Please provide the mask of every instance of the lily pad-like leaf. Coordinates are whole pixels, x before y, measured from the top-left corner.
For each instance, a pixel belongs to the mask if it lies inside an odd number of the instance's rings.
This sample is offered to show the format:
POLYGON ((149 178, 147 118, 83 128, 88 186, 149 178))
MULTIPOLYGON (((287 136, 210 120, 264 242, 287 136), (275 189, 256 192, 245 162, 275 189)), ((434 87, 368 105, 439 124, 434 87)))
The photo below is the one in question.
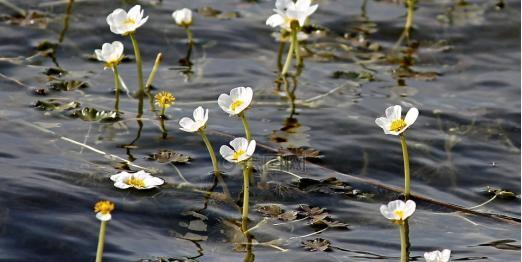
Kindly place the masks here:
POLYGON ((325 208, 321 208, 317 207, 309 208, 311 207, 305 204, 301 204, 300 206, 299 204, 299 214, 300 214, 306 217, 311 217, 319 215, 325 212, 325 208))
POLYGON ((84 109, 78 110, 73 113, 73 116, 77 117, 85 121, 114 121, 118 119, 119 117, 117 112, 115 111, 106 111, 100 110, 100 111, 94 108, 85 107, 84 109))
POLYGON ((49 99, 45 100, 39 100, 35 102, 33 106, 36 108, 46 111, 55 111, 60 112, 75 109, 79 107, 81 103, 74 101, 67 101, 56 99, 49 99))
POLYGON ((278 205, 272 204, 268 205, 264 205, 258 206, 256 207, 256 211, 262 214, 263 216, 275 218, 282 214, 283 214, 284 210, 278 205))
POLYGON ((372 81, 374 80, 374 76, 372 73, 365 71, 360 72, 348 71, 336 71, 332 74, 332 78, 337 79, 346 79, 356 81, 372 81))
POLYGON ((150 154, 148 159, 156 161, 160 163, 169 163, 184 164, 189 163, 191 159, 190 156, 175 152, 171 150, 160 150, 158 153, 150 154))
POLYGON ((296 219, 298 214, 298 212, 293 210, 289 211, 287 211, 277 216, 279 220, 286 221, 292 221, 296 219))
POLYGON ((331 242, 328 240, 321 238, 317 238, 313 239, 310 239, 302 241, 301 245, 307 250, 312 252, 319 251, 329 251, 331 246, 331 242))
POLYGON ((301 190, 307 192, 314 192, 330 194, 339 193, 353 192, 353 188, 346 183, 341 181, 334 177, 330 177, 322 180, 319 180, 307 178, 302 178, 294 184, 301 190))
POLYGON ((66 80, 58 79, 50 82, 49 85, 52 89, 62 91, 68 91, 80 89, 87 88, 88 86, 87 82, 79 80, 66 80))
POLYGON ((325 156, 321 155, 320 151, 312 148, 308 148, 303 147, 299 148, 288 148, 288 151, 297 156, 307 159, 319 159, 324 157, 325 156))

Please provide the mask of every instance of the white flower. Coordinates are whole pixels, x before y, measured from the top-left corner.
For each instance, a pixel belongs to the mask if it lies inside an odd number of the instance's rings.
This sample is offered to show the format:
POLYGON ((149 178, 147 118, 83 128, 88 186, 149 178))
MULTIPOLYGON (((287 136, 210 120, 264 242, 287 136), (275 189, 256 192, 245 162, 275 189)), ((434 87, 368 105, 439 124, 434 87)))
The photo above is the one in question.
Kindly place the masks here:
POLYGON ((275 14, 271 16, 266 20, 266 24, 272 27, 276 27, 279 26, 289 31, 291 30, 291 25, 292 21, 297 21, 301 27, 304 25, 307 17, 314 13, 317 9, 319 5, 311 5, 311 0, 297 0, 294 4, 293 0, 277 0, 276 5, 275 14))
POLYGON ((164 180, 157 177, 152 176, 148 173, 142 170, 135 173, 129 173, 125 171, 119 173, 110 177, 111 180, 115 182, 114 186, 121 189, 127 189, 132 187, 138 189, 150 189, 164 184, 164 180))
POLYGON ((385 113, 386 117, 380 117, 375 120, 375 123, 383 129, 385 134, 398 135, 405 131, 405 130, 415 122, 419 114, 418 108, 410 108, 406 115, 404 119, 401 118, 401 113, 402 109, 400 105, 396 105, 386 108, 385 113))
POLYGON ((187 132, 194 132, 199 131, 199 130, 204 128, 208 119, 208 109, 204 109, 204 108, 200 106, 194 110, 193 113, 194 120, 188 117, 184 117, 179 121, 180 129, 187 132))
POLYGON ((218 98, 218 104, 223 110, 231 115, 236 115, 240 113, 248 107, 252 101, 253 93, 252 89, 249 87, 238 87, 231 90, 229 95, 225 94, 221 94, 218 98))
POLYGON ((112 202, 104 200, 105 201, 99 201, 95 204, 94 211, 96 214, 96 218, 100 220, 101 221, 108 221, 112 219, 111 212, 114 210, 115 206, 112 202))
POLYGON ((178 26, 187 27, 191 25, 192 23, 192 12, 191 10, 187 8, 182 8, 184 9, 177 10, 172 13, 172 16, 178 26))
POLYGON ((115 41, 111 44, 112 43, 105 43, 102 45, 102 49, 96 49, 95 52, 96 58, 100 61, 102 61, 106 63, 106 68, 110 68, 119 63, 123 57, 123 52, 124 48, 122 43, 119 41, 115 41))
POLYGON ((148 20, 148 16, 143 18, 144 11, 142 10, 140 5, 136 5, 130 9, 128 13, 124 10, 119 8, 115 10, 110 14, 108 15, 106 20, 110 27, 111 32, 122 35, 126 35, 133 32, 140 27, 148 20))
POLYGON ((442 250, 442 252, 438 250, 432 252, 428 252, 424 253, 424 257, 426 261, 427 262, 447 262, 450 260, 451 250, 447 249, 442 250))
POLYGON ((249 142, 246 138, 240 137, 233 139, 230 143, 230 147, 226 145, 222 145, 220 149, 220 153, 227 161, 237 163, 249 159, 253 154, 255 150, 256 145, 256 141, 254 139, 249 142))
POLYGON ((410 200, 406 201, 406 204, 404 201, 400 200, 396 200, 388 203, 388 205, 381 205, 380 210, 381 214, 388 219, 397 221, 401 221, 405 220, 413 214, 416 208, 416 205, 414 201, 410 200))

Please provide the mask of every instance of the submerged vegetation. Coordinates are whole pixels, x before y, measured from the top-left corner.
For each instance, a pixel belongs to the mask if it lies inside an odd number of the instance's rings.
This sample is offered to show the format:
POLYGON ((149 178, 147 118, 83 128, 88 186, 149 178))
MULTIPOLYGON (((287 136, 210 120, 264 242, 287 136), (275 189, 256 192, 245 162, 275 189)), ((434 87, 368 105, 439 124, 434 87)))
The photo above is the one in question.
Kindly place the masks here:
MULTIPOLYGON (((209 239, 210 234, 225 235, 222 241, 231 245, 230 251, 245 253, 243 261, 255 261, 255 250, 266 249, 284 254, 295 248, 308 252, 324 253, 341 252, 366 260, 447 262, 451 259, 466 260, 485 259, 477 255, 455 252, 452 242, 438 236, 417 248, 414 238, 429 237, 410 234, 412 228, 422 228, 424 222, 413 213, 455 216, 475 226, 471 216, 520 226, 520 219, 509 214, 486 212, 483 207, 499 200, 508 201, 519 200, 518 194, 494 184, 482 191, 487 200, 467 207, 440 200, 430 192, 426 193, 421 182, 428 179, 456 184, 457 172, 453 156, 454 147, 468 134, 497 139, 513 153, 520 154, 520 141, 512 141, 500 125, 486 126, 473 120, 467 126, 443 113, 423 109, 423 103, 412 98, 416 90, 406 83, 412 81, 435 81, 442 73, 416 68, 422 51, 434 56, 453 48, 448 42, 421 43, 413 38, 415 32, 423 30, 415 25, 414 13, 420 2, 416 0, 404 0, 404 26, 391 47, 370 40, 378 31, 378 25, 370 20, 366 13, 367 0, 362 0, 361 16, 345 18, 356 25, 341 36, 325 25, 316 24, 314 18, 329 1, 295 0, 276 0, 274 12, 263 22, 277 31, 266 33, 275 37, 273 73, 268 80, 273 86, 272 90, 244 81, 234 82, 227 92, 205 102, 208 90, 173 81, 166 74, 176 69, 189 84, 196 70, 201 70, 201 61, 193 62, 192 51, 216 44, 194 28, 201 17, 217 18, 216 22, 240 17, 239 13, 221 11, 208 6, 194 10, 184 8, 172 11, 169 21, 185 31, 183 57, 178 61, 179 67, 162 69, 163 51, 151 59, 146 37, 141 35, 151 21, 162 18, 147 13, 153 4, 143 7, 137 4, 128 9, 105 10, 107 31, 116 35, 122 40, 103 43, 88 58, 98 62, 102 77, 110 70, 113 78, 110 108, 59 95, 66 92, 88 93, 97 86, 85 80, 87 74, 66 71, 57 63, 56 52, 65 36, 74 2, 69 0, 66 10, 65 25, 58 43, 44 41, 38 44, 36 57, 49 57, 54 65, 44 72, 52 91, 44 88, 32 89, 32 94, 39 98, 32 106, 46 116, 83 122, 90 127, 84 141, 72 139, 74 134, 60 135, 48 126, 22 121, 16 123, 41 131, 55 140, 63 141, 103 156, 110 164, 96 162, 97 168, 109 176, 94 179, 97 187, 126 194, 96 203, 94 209, 100 224, 95 261, 101 262, 104 256, 104 248, 133 215, 114 216, 119 226, 107 226, 117 203, 118 211, 139 212, 144 199, 157 202, 178 201, 199 197, 204 199, 203 209, 192 206, 180 214, 189 221, 170 221, 187 231, 183 233, 168 229, 168 236, 190 241, 199 249, 196 256, 146 258, 140 261, 195 261, 204 255, 200 243, 209 239), (394 187, 395 182, 368 178, 368 152, 363 146, 360 174, 350 174, 331 168, 329 164, 342 168, 349 165, 346 155, 353 153, 332 143, 332 151, 341 150, 333 161, 310 145, 309 128, 297 119, 301 108, 316 110, 323 106, 341 116, 335 125, 367 128, 359 138, 364 143, 370 133, 378 133, 377 125, 384 133, 400 139, 402 158, 392 157, 398 163, 383 163, 372 167, 375 172, 383 172, 391 166, 402 166, 404 188, 394 187), (385 223, 386 219, 399 228, 394 253, 383 255, 351 248, 359 243, 330 240, 327 233, 343 234, 353 229, 352 222, 385 223), (396 103, 377 106, 369 118, 336 109, 336 105, 362 103, 361 86, 384 80, 379 72, 385 68, 393 82, 389 96, 396 103), (333 61, 346 64, 346 68, 336 68, 326 75, 325 83, 343 83, 329 91, 304 99, 297 96, 298 87, 308 77, 302 75, 318 69, 306 64, 307 60, 322 63, 333 61), (97 146, 104 139, 110 142, 117 132, 129 134, 126 122, 137 122, 138 131, 131 141, 117 146, 125 151, 128 157, 106 152, 97 146), (443 132, 446 138, 438 142, 444 155, 431 166, 419 160, 415 154, 432 154, 421 139, 427 135, 415 133, 443 132), (267 138, 262 136, 274 122, 257 116, 265 104, 283 107, 283 127, 271 132, 267 138), (161 135, 144 147, 151 151, 144 162, 132 154, 141 139, 152 135, 149 128, 159 128, 161 135), (227 212, 210 223, 208 206, 225 205, 227 212), (425 125, 423 131, 416 131, 424 116, 437 118, 439 126, 425 125), (89 145, 87 141, 93 126, 103 133, 97 144, 89 145), (342 92, 352 92, 354 100, 348 101, 331 97, 342 92), (200 173, 199 179, 184 176, 180 166, 200 173), (356 213, 344 214, 346 206, 372 214, 365 217, 356 213), (203 151, 202 141, 207 151, 194 156, 184 151, 188 147, 203 151), (330 208, 321 207, 315 200, 316 196, 327 198, 330 208), (181 117, 181 107, 190 107, 193 117, 181 117), (179 89, 190 89, 192 100, 180 94, 179 89), (124 44, 128 40, 132 43, 133 55, 127 53, 124 44), (294 232, 294 227, 304 228, 312 233, 302 234, 294 232), (147 166, 152 163, 168 168, 168 172, 147 166), (201 161, 208 155, 212 166, 201 161), (135 76, 136 81, 128 81, 129 74, 135 76), (402 107, 409 108, 403 119, 402 107), (315 41, 326 37, 336 40, 315 41), (274 231, 285 235, 275 238, 274 231), (149 119, 147 108, 154 117, 149 119), (216 155, 215 145, 220 145, 216 155), (384 117, 377 117, 384 110, 384 117)), ((3 19, 11 24, 44 23, 45 15, 34 11, 26 11, 7 1, 0 0, 1 4, 17 12, 15 16, 3 19)), ((452 18, 465 1, 457 1, 454 7, 438 19, 450 23, 458 21, 452 18)), ((335 130, 325 130, 336 142, 344 138, 335 130)), ((10 58, 8 62, 15 64, 27 63, 27 59, 10 58)), ((379 149, 379 154, 392 155, 399 151, 379 149)), ((27 85, 0 73, 2 77, 21 86, 27 85)), ((385 237, 386 232, 377 230, 372 236, 385 237)), ((146 216, 147 223, 154 223, 154 216, 146 216)), ((148 235, 140 244, 147 246, 148 235)), ((510 245, 512 249, 520 251, 520 246, 510 245)), ((458 192, 464 195, 477 192, 458 192)), ((152 1, 159 6, 163 1, 152 1)), ((221 261, 230 261, 226 255, 221 261)))

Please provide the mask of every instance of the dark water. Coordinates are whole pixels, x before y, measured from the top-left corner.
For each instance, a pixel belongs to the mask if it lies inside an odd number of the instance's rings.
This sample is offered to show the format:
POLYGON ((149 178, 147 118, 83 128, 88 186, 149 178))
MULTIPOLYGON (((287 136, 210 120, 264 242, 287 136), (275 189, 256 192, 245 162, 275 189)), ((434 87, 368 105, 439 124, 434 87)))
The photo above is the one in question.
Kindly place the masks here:
MULTIPOLYGON (((476 1, 466 6, 454 7, 453 1, 421 1, 415 14, 415 28, 409 43, 420 46, 413 51, 415 76, 397 77, 398 65, 389 59, 369 59, 398 53, 406 48, 393 49, 403 30, 405 7, 390 1, 367 1, 365 9, 362 1, 319 1, 319 11, 312 16, 312 22, 328 30, 309 39, 306 46, 309 51, 296 91, 297 114, 291 114, 287 100, 275 91, 278 45, 264 21, 272 13, 273 2, 250 3, 233 1, 141 1, 150 20, 137 33, 144 59, 144 71, 147 76, 157 52, 163 52, 164 59, 154 85, 157 90, 168 90, 175 93, 177 104, 168 110, 167 139, 163 139, 159 122, 146 100, 141 132, 136 117, 138 101, 124 94, 121 103, 123 119, 115 123, 88 122, 69 117, 67 112, 46 112, 33 108, 34 101, 53 98, 80 102, 81 106, 109 110, 113 107, 112 73, 87 57, 104 42, 123 41, 128 55, 132 54, 130 40, 110 33, 105 16, 117 7, 130 8, 137 1, 75 1, 68 27, 63 30, 67 1, 11 1, 20 7, 38 12, 33 20, 15 19, 13 11, 1 5, 0 95, 0 165, 3 170, 0 183, 0 259, 4 261, 94 261, 99 223, 92 211, 93 204, 101 198, 116 202, 116 209, 109 224, 105 255, 106 261, 137 261, 143 259, 198 257, 197 261, 240 261, 250 254, 234 251, 234 237, 242 236, 235 222, 240 216, 236 203, 211 199, 205 204, 205 194, 178 186, 182 181, 172 166, 147 160, 148 155, 165 148, 193 157, 190 164, 177 166, 192 187, 203 189, 212 186, 211 163, 199 136, 178 131, 177 121, 200 104, 210 109, 209 129, 233 135, 243 135, 240 120, 226 116, 216 105, 217 96, 237 86, 252 86, 255 92, 254 105, 248 114, 256 141, 274 147, 304 147, 319 150, 323 158, 313 161, 329 170, 310 163, 291 170, 300 176, 319 179, 335 176, 374 196, 370 198, 358 198, 324 188, 318 193, 307 193, 293 186, 296 178, 281 172, 256 173, 250 206, 277 203, 286 210, 298 209, 299 204, 323 207, 336 220, 349 224, 350 230, 329 229, 317 235, 301 237, 319 230, 302 221, 280 225, 273 218, 252 233, 259 243, 280 239, 277 245, 289 250, 285 253, 264 245, 254 245, 255 261, 399 261, 399 230, 380 215, 378 206, 398 196, 394 193, 353 179, 345 174, 398 187, 402 185, 402 156, 398 137, 384 135, 373 122, 389 105, 417 106, 421 115, 408 133, 414 193, 446 203, 470 207, 490 199, 483 191, 488 186, 520 192, 520 7, 518 1, 506 1, 504 9, 497 9, 494 1, 476 1), (138 165, 159 170, 169 185, 152 192, 119 191, 113 188, 108 176, 117 172, 117 162, 65 141, 61 135, 130 160, 138 165), (221 16, 212 17, 196 14, 193 30, 197 43, 191 55, 191 73, 177 62, 186 55, 185 32, 174 25, 170 13, 185 6, 194 10, 209 5, 223 12, 221 16), (88 88, 69 91, 49 91, 47 68, 56 67, 56 63, 69 73, 63 79, 86 81, 88 88), (331 241, 332 252, 309 252, 300 246, 302 240, 320 237, 331 241), (330 76, 336 71, 371 72, 376 80, 369 82, 356 80, 360 85, 330 76), (47 56, 36 49, 42 41, 58 43, 62 33, 63 41, 47 56), (373 52, 353 38, 359 35, 382 48, 373 52), (48 89, 48 96, 36 95, 34 89, 48 89), (373 29, 368 33, 361 33, 357 28, 373 29)), ((410 225, 411 256, 419 259, 425 251, 446 248, 453 250, 453 259, 499 261, 518 261, 520 254, 520 204, 517 200, 498 199, 476 211, 506 215, 511 219, 504 220, 460 213, 441 205, 421 201, 410 225)), ((241 199, 241 172, 227 164, 225 180, 235 202, 241 199)), ((120 65, 120 71, 129 89, 136 90, 135 64, 120 65)), ((276 155, 267 149, 258 149, 257 162, 269 161, 276 155)), ((211 133, 210 138, 216 148, 228 142, 228 137, 211 133)), ((251 226, 263 220, 262 216, 252 208, 251 226)), ((213 191, 224 192, 219 184, 213 191)))

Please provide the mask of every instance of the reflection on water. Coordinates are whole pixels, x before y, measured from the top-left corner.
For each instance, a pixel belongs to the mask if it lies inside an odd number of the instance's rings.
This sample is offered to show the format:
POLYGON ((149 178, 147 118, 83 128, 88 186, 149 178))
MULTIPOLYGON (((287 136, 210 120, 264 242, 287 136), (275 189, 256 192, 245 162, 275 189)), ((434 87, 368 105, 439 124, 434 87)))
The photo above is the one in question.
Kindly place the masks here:
MULTIPOLYGON (((403 183, 400 150, 372 124, 381 109, 391 104, 415 105, 421 109, 421 117, 411 133, 412 192, 439 202, 419 202, 418 211, 407 226, 409 259, 420 261, 423 252, 444 248, 452 248, 456 260, 516 261, 520 255, 519 206, 517 202, 520 185, 520 55, 518 38, 520 6, 516 1, 440 2, 407 1, 399 5, 386 1, 319 1, 320 8, 303 30, 307 35, 300 43, 301 58, 285 77, 280 77, 289 43, 274 40, 264 22, 273 7, 273 1, 250 3, 243 1, 218 1, 209 6, 206 1, 146 1, 141 3, 151 19, 138 36, 144 58, 152 58, 160 52, 156 62, 144 59, 144 73, 149 75, 145 91, 134 97, 122 95, 115 106, 111 74, 92 60, 92 51, 102 43, 117 40, 109 31, 104 16, 119 6, 127 9, 136 1, 21 1, 1 11, 0 61, 2 149, 0 163, 4 168, 0 188, 4 204, 0 210, 1 260, 83 261, 94 256, 97 222, 92 219, 92 199, 107 198, 118 205, 107 236, 106 259, 112 261, 237 261, 353 261, 399 261, 400 244, 397 226, 384 222, 378 213, 378 205, 399 195, 378 185, 399 186, 403 183), (249 117, 259 149, 249 181, 251 209, 247 219, 241 219, 243 183, 240 168, 221 165, 223 174, 209 174, 211 163, 200 138, 178 132, 179 116, 187 115, 200 104, 210 109, 209 128, 234 135, 244 132, 235 120, 224 115, 214 103, 218 95, 237 86, 253 86, 256 96, 249 117), (163 189, 147 193, 114 190, 108 178, 119 169, 143 169, 154 171, 168 183, 163 189), (199 41, 187 45, 185 32, 175 29, 170 12, 185 6, 197 11, 197 22, 191 27, 199 41), (153 95, 162 90, 172 91, 179 103, 170 107, 167 118, 159 118, 153 95), (190 157, 190 163, 163 163, 146 159, 161 148, 190 157), (107 123, 89 115, 94 112, 110 112, 113 108, 122 112, 120 120, 107 123), (257 205, 279 205, 281 212, 269 217, 257 211, 257 205), (500 214, 501 216, 462 214, 454 205, 476 208, 476 212, 500 214), (303 243, 328 243, 328 252, 308 250, 303 243), (515 198, 499 198, 480 206, 503 190, 515 191, 515 198), (303 215, 302 204, 323 211, 310 217, 303 215), (72 118, 72 112, 86 110, 86 117, 72 118), (499 189, 492 194, 483 193, 487 186, 499 189), (39 100, 37 109, 28 106, 39 100), (276 149, 285 148, 283 157, 276 149), (285 158, 291 152, 299 157, 285 158)), ((119 68, 132 93, 138 84, 132 55, 119 68)), ((213 132, 209 138, 220 146, 230 139, 213 132)), ((129 53, 132 45, 128 38, 120 38, 129 53)))

